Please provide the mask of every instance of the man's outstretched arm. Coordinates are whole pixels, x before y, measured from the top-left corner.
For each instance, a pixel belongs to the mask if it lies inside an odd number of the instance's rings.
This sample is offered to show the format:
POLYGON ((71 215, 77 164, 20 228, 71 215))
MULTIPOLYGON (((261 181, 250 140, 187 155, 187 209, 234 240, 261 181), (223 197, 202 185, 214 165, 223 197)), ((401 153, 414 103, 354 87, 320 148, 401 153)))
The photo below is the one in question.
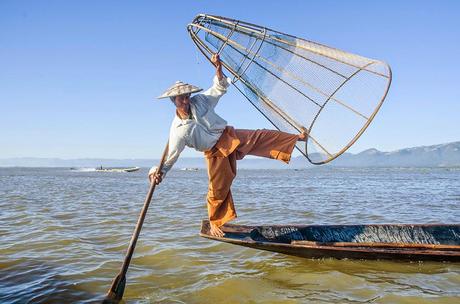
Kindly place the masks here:
POLYGON ((151 183, 155 182, 157 184, 161 183, 166 174, 173 166, 176 162, 185 147, 185 140, 177 135, 173 130, 170 133, 169 141, 168 154, 166 159, 163 165, 163 168, 161 172, 156 172, 157 168, 156 166, 152 167, 149 171, 148 176, 151 183))
POLYGON ((221 81, 223 78, 222 65, 219 54, 213 54, 211 58, 211 62, 213 63, 216 68, 216 75, 219 81, 221 81))
POLYGON ((230 78, 224 77, 222 70, 222 65, 218 55, 214 54, 211 59, 212 63, 216 66, 216 74, 213 79, 213 85, 209 89, 198 95, 204 96, 206 98, 206 102, 214 108, 217 104, 219 100, 226 92, 231 82, 230 78))

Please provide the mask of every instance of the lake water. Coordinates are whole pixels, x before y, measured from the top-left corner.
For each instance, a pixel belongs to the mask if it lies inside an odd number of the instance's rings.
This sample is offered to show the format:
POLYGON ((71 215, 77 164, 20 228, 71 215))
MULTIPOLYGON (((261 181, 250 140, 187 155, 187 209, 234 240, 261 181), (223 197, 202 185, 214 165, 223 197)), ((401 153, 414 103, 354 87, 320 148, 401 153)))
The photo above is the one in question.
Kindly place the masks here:
MULTIPOLYGON (((245 248, 213 241, 199 237, 200 221, 206 217, 205 198, 207 187, 206 170, 193 171, 172 171, 155 192, 129 271, 124 299, 126 303, 453 303, 460 303, 460 263, 370 261, 325 259, 311 260, 245 248)), ((148 187, 146 169, 133 173, 113 173, 74 171, 64 168, 0 168, 0 303, 94 303, 102 298, 120 267, 148 187)), ((239 217, 234 223, 247 224, 351 224, 376 223, 460 223, 460 168, 397 169, 375 168, 356 169, 315 167, 307 170, 241 170, 234 184, 234 196, 239 217)))

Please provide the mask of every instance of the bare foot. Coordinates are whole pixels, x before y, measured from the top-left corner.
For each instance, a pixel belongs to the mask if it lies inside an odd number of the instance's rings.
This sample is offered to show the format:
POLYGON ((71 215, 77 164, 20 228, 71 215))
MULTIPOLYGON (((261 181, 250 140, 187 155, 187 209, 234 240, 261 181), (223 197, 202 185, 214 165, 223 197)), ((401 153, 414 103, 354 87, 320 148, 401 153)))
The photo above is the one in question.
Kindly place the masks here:
POLYGON ((298 138, 299 136, 298 141, 306 141, 308 137, 309 132, 308 131, 306 128, 303 128, 302 131, 303 132, 298 135, 298 138))
POLYGON ((210 224, 210 232, 211 236, 218 237, 223 237, 225 235, 223 231, 217 226, 211 223, 210 224))

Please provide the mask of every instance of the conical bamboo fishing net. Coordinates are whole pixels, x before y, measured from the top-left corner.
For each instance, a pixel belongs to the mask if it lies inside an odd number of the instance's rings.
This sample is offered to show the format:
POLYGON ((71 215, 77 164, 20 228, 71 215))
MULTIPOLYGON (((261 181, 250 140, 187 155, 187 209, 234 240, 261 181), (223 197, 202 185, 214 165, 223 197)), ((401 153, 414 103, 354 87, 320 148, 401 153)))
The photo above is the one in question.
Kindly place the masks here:
POLYGON ((383 103, 391 82, 391 69, 385 62, 356 55, 256 25, 223 17, 204 15, 198 15, 188 27, 191 38, 208 61, 213 53, 219 53, 224 67, 232 74, 235 87, 279 130, 292 133, 300 133, 304 128, 310 132, 307 142, 299 142, 296 147, 312 164, 324 164, 336 158, 348 149, 360 136, 370 123, 383 103))

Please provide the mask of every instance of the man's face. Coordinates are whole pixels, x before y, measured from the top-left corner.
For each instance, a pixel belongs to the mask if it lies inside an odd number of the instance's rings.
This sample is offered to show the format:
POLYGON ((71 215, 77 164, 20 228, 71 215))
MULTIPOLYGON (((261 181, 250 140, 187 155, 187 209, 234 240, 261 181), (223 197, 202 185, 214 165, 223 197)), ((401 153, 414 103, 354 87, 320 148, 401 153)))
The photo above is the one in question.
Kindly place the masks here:
POLYGON ((183 94, 185 95, 180 95, 175 97, 175 104, 177 108, 183 108, 188 106, 190 102, 190 94, 183 94))

